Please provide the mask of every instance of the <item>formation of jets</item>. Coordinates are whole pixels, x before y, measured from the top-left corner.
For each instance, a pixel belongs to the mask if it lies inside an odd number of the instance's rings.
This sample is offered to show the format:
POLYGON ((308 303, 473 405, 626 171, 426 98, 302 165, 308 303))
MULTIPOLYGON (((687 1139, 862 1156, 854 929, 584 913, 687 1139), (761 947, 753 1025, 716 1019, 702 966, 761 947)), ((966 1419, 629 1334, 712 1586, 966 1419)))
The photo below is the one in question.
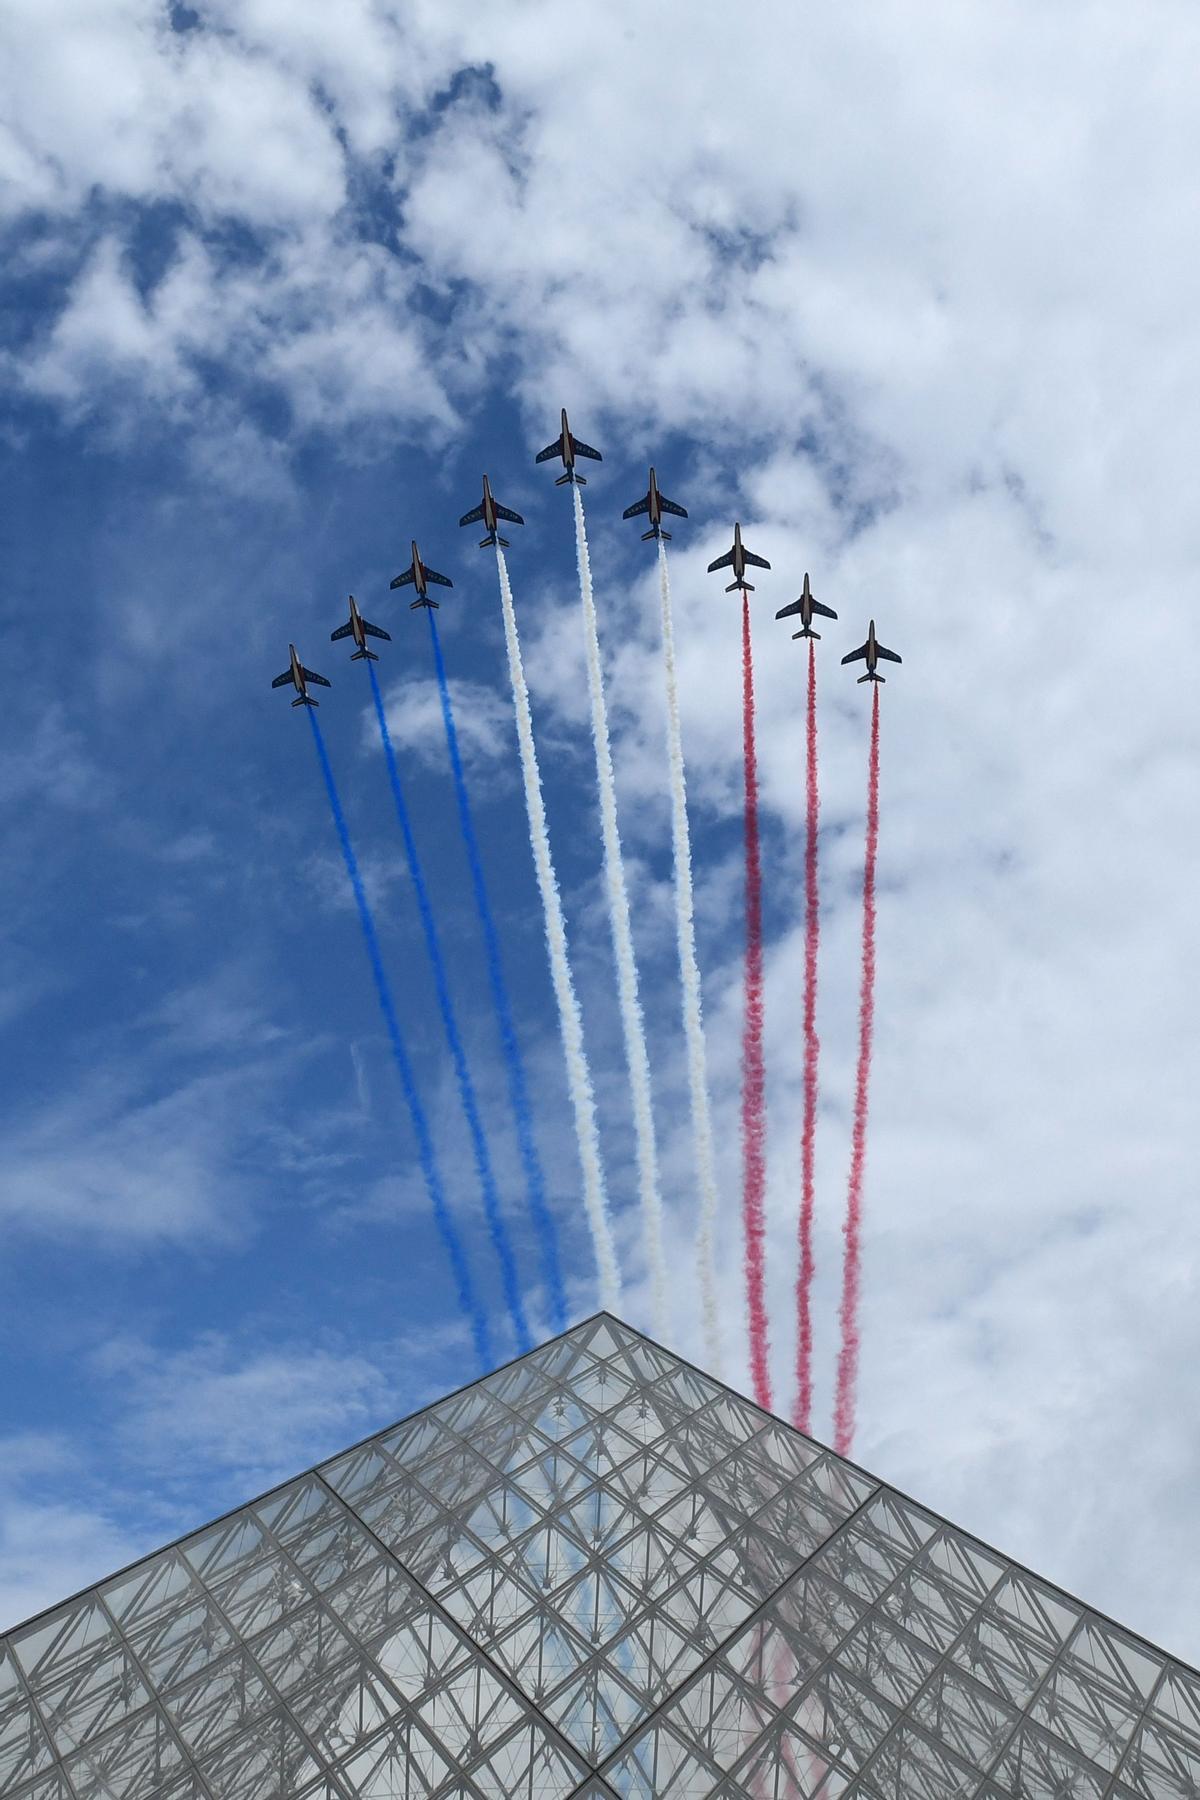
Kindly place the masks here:
MULTIPOLYGON (((572 435, 566 411, 562 409, 560 435, 535 456, 536 464, 560 458, 564 471, 554 485, 585 484, 585 477, 576 471, 577 458, 603 460, 599 451, 572 435)), ((641 538, 670 540, 671 533, 663 528, 663 515, 687 519, 687 509, 666 497, 658 486, 655 468, 650 466, 647 494, 622 512, 625 519, 647 517, 649 528, 641 538)), ((485 473, 481 503, 460 518, 460 527, 482 522, 485 532, 479 547, 510 545, 499 533, 500 521, 523 526, 523 516, 496 501, 485 473)), ((411 541, 411 565, 389 583, 392 590, 411 585, 416 594, 409 607, 437 609, 440 603, 429 595, 429 584, 451 588, 454 582, 422 561, 416 540, 411 541)), ((754 592, 746 576, 747 567, 770 569, 770 563, 744 546, 738 521, 730 550, 709 564, 709 572, 731 569, 734 578, 724 591, 754 592)), ((351 660, 379 660, 366 641, 369 637, 391 642, 389 632, 363 619, 353 595, 349 597, 349 620, 331 633, 331 642, 352 637, 355 647, 351 660)), ((799 617, 801 629, 792 634, 794 639, 821 637, 811 626, 814 616, 836 620, 838 614, 812 596, 808 572, 804 573, 802 595, 776 612, 776 619, 799 617)), ((314 707, 320 703, 308 693, 309 684, 330 688, 329 680, 302 665, 294 645, 289 645, 290 666, 271 683, 275 688, 291 685, 297 691, 291 705, 314 707)), ((880 659, 900 664, 903 658, 879 642, 871 619, 865 644, 841 658, 843 665, 864 660, 867 669, 858 682, 884 682, 876 667, 880 659)))

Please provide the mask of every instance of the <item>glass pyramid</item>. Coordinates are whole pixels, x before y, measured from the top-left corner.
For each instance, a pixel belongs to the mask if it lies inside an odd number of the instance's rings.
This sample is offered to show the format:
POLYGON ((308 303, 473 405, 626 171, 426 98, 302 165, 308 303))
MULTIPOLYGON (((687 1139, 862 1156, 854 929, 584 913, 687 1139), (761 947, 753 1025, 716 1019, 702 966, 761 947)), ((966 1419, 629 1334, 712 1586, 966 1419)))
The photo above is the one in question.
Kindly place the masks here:
POLYGON ((0 1795, 27 1800, 415 1800, 419 1797, 747 1796, 752 1800, 916 1800, 1200 1795, 1200 1677, 602 1314, 495 1373, 21 1627, 0 1642, 0 1795))

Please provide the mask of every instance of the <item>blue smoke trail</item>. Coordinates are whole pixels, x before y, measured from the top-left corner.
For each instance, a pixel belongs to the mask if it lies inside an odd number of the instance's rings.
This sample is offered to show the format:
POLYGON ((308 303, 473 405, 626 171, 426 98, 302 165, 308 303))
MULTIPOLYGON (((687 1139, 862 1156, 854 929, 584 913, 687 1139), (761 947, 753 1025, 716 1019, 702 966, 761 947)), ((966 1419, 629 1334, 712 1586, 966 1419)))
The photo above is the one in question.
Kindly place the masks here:
POLYGON ((433 973, 440 1013, 455 1069, 462 1108, 467 1121, 490 1234, 501 1266, 503 1287, 521 1354, 533 1347, 522 1300, 518 1272, 501 1210, 499 1196, 472 1080, 449 989, 448 978, 429 895, 412 830, 374 663, 367 664, 393 798, 433 973))
POLYGON ((484 878, 481 857, 471 815, 461 755, 435 615, 431 608, 427 614, 462 833, 467 855, 484 943, 489 977, 499 1029, 532 1220, 542 1248, 546 1282, 556 1333, 567 1328, 567 1307, 554 1221, 546 1200, 544 1178, 533 1135, 532 1110, 504 974, 497 931, 484 878))
POLYGON ((463 1247, 447 1204, 435 1156, 427 1118, 416 1087, 382 959, 381 950, 319 723, 313 708, 306 708, 348 875, 352 887, 378 997, 417 1142, 418 1155, 438 1228, 450 1259, 461 1308, 469 1319, 480 1366, 487 1373, 494 1365, 486 1314, 475 1294, 463 1247))

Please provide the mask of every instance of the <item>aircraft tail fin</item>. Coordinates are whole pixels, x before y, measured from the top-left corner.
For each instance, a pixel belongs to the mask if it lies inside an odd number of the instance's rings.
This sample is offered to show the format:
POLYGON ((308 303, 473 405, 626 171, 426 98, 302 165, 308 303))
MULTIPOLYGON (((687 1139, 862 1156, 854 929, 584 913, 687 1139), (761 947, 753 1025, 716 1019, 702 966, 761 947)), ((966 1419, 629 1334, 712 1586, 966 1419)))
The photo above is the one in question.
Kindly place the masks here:
POLYGON ((302 695, 290 702, 293 708, 301 706, 305 706, 314 707, 320 704, 310 696, 302 695))
POLYGON ((379 660, 378 655, 365 647, 353 653, 350 660, 370 660, 374 661, 379 660))
POLYGON ((820 640, 821 635, 809 627, 792 634, 793 640, 804 638, 810 638, 820 640))
POLYGON ((568 470, 563 475, 556 479, 555 486, 569 485, 573 483, 581 486, 586 484, 586 479, 572 470, 568 470))
POLYGON ((887 679, 875 673, 869 672, 858 679, 858 684, 862 684, 866 682, 874 681, 882 683, 887 679))
POLYGON ((725 591, 728 593, 744 589, 747 593, 755 591, 753 584, 744 581, 736 581, 728 585, 725 591))
POLYGON ((440 603, 427 595, 419 597, 410 603, 410 610, 415 610, 423 607, 431 610, 435 610, 439 609, 440 603))
POLYGON ((660 527, 649 530, 642 534, 642 541, 648 541, 652 539, 661 538, 666 541, 671 541, 671 534, 660 527))

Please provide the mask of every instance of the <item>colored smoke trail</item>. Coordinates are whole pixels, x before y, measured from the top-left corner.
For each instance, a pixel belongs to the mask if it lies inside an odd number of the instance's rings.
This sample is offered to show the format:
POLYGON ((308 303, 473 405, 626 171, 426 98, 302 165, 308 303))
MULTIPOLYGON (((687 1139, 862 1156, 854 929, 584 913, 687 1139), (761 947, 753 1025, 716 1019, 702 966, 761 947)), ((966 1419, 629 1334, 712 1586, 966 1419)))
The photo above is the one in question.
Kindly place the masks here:
POLYGON ((647 1264, 651 1277, 655 1331, 661 1338, 666 1332, 666 1274, 663 1247, 663 1224, 648 1057, 631 928, 630 910, 617 817, 616 797, 590 561, 580 486, 572 484, 581 605, 584 619, 587 672, 601 824, 610 931, 618 981, 618 999, 631 1092, 635 1130, 639 1188, 647 1264))
POLYGON ((820 924, 818 867, 819 807, 815 642, 809 638, 806 735, 805 931, 803 1021, 803 1117, 801 1151, 801 1205, 798 1234, 799 1264, 796 1290, 797 1310, 797 1394, 794 1423, 806 1435, 811 1430, 813 1341, 811 1304, 814 1274, 813 1229, 815 1202, 814 1166, 820 1042, 815 1028, 820 924))
POLYGON ((752 652, 748 593, 742 592, 743 725, 745 781, 744 839, 745 843, 746 942, 745 959, 745 1009, 742 1049, 742 1113, 744 1258, 752 1376, 755 1401, 766 1410, 771 1410, 768 1328, 764 1283, 765 1101, 762 912, 762 881, 758 813, 758 789, 752 652))
POLYGON ((620 1307, 621 1283, 611 1228, 597 1126, 593 1088, 584 1044, 582 1020, 570 967, 562 905, 551 854, 526 681, 523 668, 512 591, 503 549, 497 544, 497 561, 506 643, 532 852, 544 916, 544 926, 584 1185, 584 1203, 598 1269, 601 1306, 614 1312, 620 1307))
POLYGON ((503 1289, 520 1353, 532 1348, 532 1342, 522 1300, 518 1272, 502 1214, 491 1157, 478 1106, 478 1102, 450 992, 448 977, 428 890, 413 834, 374 662, 366 662, 395 808, 403 839, 407 863, 425 939, 444 1031, 454 1066, 461 1106, 466 1119, 490 1237, 500 1265, 503 1289))
POLYGON ((380 1005, 399 1078, 416 1137, 419 1160, 436 1222, 451 1264, 460 1307, 469 1321, 479 1363, 484 1372, 492 1370, 493 1360, 487 1318, 474 1290, 463 1246, 446 1200, 425 1111, 417 1090, 382 959, 380 946, 320 726, 312 707, 307 710, 315 745, 356 906, 380 1005))
POLYGON ((862 961, 859 1014, 859 1046, 855 1090, 851 1163, 848 1185, 843 1282, 840 1316, 842 1339, 837 1368, 835 1411, 835 1449, 839 1455, 848 1456, 853 1445, 859 1349, 858 1315, 862 1202, 867 1136, 869 1087, 873 1041, 875 968, 875 883, 879 828, 879 685, 873 684, 873 692, 863 893, 862 961))
POLYGON ((668 563, 664 540, 658 539, 662 636, 667 705, 669 777, 671 790, 675 912, 695 1158, 700 1196, 699 1228, 696 1247, 707 1370, 719 1378, 722 1370, 722 1351, 715 1268, 715 1230, 718 1204, 702 1013, 702 991, 695 944, 693 882, 668 563))
POLYGON ((484 944, 488 975, 499 1031, 532 1223, 541 1249, 545 1281, 556 1332, 567 1328, 566 1297, 559 1255, 556 1226, 546 1198, 545 1181, 533 1131, 533 1113, 502 962, 499 938, 484 876, 482 860, 472 818, 454 716, 434 612, 428 611, 444 723, 461 827, 484 944))

